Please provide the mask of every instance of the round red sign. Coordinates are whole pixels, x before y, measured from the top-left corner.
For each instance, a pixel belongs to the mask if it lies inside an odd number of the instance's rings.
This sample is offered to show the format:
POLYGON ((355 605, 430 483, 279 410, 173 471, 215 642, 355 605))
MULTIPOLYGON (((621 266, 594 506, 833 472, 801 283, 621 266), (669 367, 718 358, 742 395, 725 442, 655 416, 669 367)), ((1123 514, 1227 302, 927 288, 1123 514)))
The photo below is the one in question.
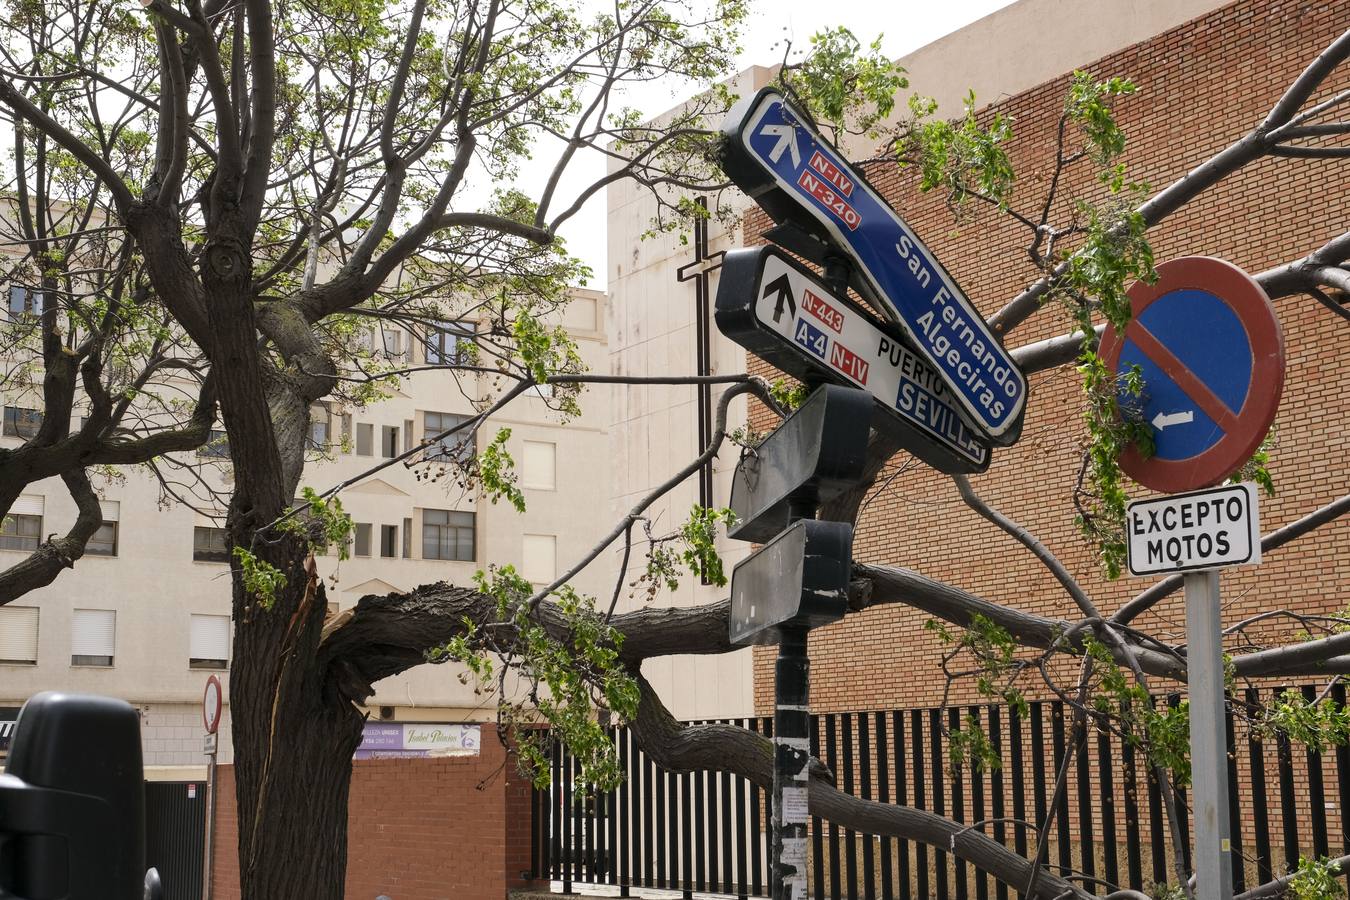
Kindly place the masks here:
POLYGON ((1242 270, 1226 261, 1207 257, 1185 257, 1157 266, 1158 280, 1153 284, 1138 282, 1129 289, 1132 316, 1122 339, 1111 326, 1103 334, 1101 354, 1108 368, 1119 376, 1137 367, 1145 384, 1140 398, 1121 396, 1121 405, 1154 427, 1155 453, 1146 459, 1131 446, 1119 457, 1122 470, 1141 485, 1163 492, 1182 492, 1217 484, 1237 471, 1259 447, 1273 421, 1283 387, 1285 362, 1282 334, 1271 303, 1260 285, 1242 270))
POLYGON ((207 734, 215 734, 219 726, 222 712, 222 685, 217 675, 211 675, 207 681, 203 697, 203 720, 207 734))

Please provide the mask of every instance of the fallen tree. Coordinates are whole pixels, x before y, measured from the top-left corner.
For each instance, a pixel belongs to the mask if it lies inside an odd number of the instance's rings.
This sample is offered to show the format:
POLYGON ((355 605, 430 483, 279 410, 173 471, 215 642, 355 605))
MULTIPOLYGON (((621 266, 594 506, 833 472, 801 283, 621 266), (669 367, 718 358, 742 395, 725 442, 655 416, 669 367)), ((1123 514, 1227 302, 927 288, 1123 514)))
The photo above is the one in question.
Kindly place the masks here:
MULTIPOLYGON (((430 661, 458 660, 498 688, 512 670, 527 684, 523 703, 502 699, 505 726, 545 718, 578 751, 587 783, 603 784, 615 774, 596 709, 627 719, 650 755, 673 770, 714 768, 768 784, 769 744, 747 730, 677 724, 639 673, 642 661, 671 653, 728 653, 727 605, 616 613, 635 543, 645 545, 641 581, 658 588, 677 566, 721 578, 711 534, 720 517, 709 510, 672 538, 649 534, 648 508, 726 445, 728 401, 747 393, 782 414, 782 393, 753 376, 613 378, 609 381, 725 384, 710 445, 638 504, 554 583, 537 590, 507 570, 490 569, 475 588, 434 584, 410 593, 368 597, 330 623, 312 556, 351 526, 331 503, 351 479, 297 506, 311 403, 329 396, 361 401, 363 387, 428 371, 501 380, 480 414, 455 429, 469 434, 534 384, 554 383, 564 409, 578 384, 607 379, 580 373, 565 336, 540 326, 581 271, 560 246, 556 232, 594 193, 623 178, 657 191, 665 227, 694 212, 661 190, 718 191, 726 186, 709 164, 725 96, 714 90, 657 127, 611 111, 615 86, 664 74, 705 79, 722 73, 745 8, 727 1, 702 12, 644 1, 589 22, 551 3, 382 4, 332 7, 153 0, 144 19, 99 0, 64 0, 54 5, 13 4, 10 28, 25 35, 6 51, 0 102, 15 127, 18 181, 46 184, 56 162, 67 193, 44 204, 74 204, 80 225, 110 229, 101 269, 126 274, 131 288, 76 296, 39 218, 20 235, 57 304, 40 318, 48 418, 25 446, 0 458, 0 507, 34 477, 59 474, 92 516, 83 474, 90 465, 135 463, 202 444, 219 406, 237 479, 229 498, 235 631, 232 694, 243 896, 335 899, 342 893, 350 764, 374 681, 430 661), (195 393, 189 414, 123 435, 113 390, 99 383, 100 340, 118 344, 125 317, 64 343, 54 309, 85 316, 128 298, 152 308, 171 346, 152 347, 137 374, 113 386, 141 393, 155 374, 187 360, 195 393), (404 368, 379 366, 353 348, 356 324, 391 320, 418 328, 471 313, 484 319, 477 360, 404 368), (503 180, 531 148, 524 134, 549 137, 559 153, 550 179, 536 197, 505 189, 484 206, 465 200, 468 173, 503 180), (620 542, 625 560, 608 604, 578 596, 566 582, 620 542), (558 196, 570 160, 587 147, 611 156, 613 172, 566 199, 558 196), (68 434, 76 371, 95 413, 77 434, 68 434), (111 121, 104 114, 114 96, 126 111, 111 121)), ((1318 95, 1350 54, 1350 32, 1328 46, 1247 134, 1153 197, 1112 176, 1124 143, 1111 111, 1134 87, 1122 79, 1074 78, 1041 211, 1024 215, 1009 207, 1005 127, 974 115, 953 129, 920 110, 893 133, 882 162, 912 161, 953 199, 1004 208, 1030 231, 1025 252, 1043 274, 990 320, 1005 340, 1055 298, 1071 315, 1066 335, 1014 351, 1027 372, 1070 363, 1101 372, 1094 342, 1104 319, 1120 325, 1125 287, 1152 272, 1147 231, 1244 166, 1273 157, 1345 157, 1347 91, 1318 95), (1052 222, 1062 174, 1082 164, 1101 168, 1108 191, 1084 218, 1052 222)), ((1077 728, 1105 673, 1128 673, 1131 689, 1185 676, 1185 651, 1130 624, 1179 586, 1166 578, 1113 612, 1102 610, 1044 543, 958 479, 952 490, 1049 570, 1079 613, 1059 621, 1025 611, 1025 597, 982 597, 910 570, 859 564, 851 597, 854 611, 900 602, 953 626, 950 643, 1010 690, 1022 673, 1039 673, 1074 709, 1077 728)), ((1044 863, 1045 834, 1031 859, 937 814, 845 796, 817 762, 809 796, 813 813, 865 833, 896 835, 946 849, 1030 896, 1081 896, 1084 890, 1044 863)), ((889 63, 833 31, 805 61, 784 66, 784 85, 838 131, 877 129, 904 81, 889 63)), ((1251 646, 1234 660, 1240 675, 1336 673, 1350 661, 1340 619, 1287 612, 1316 636, 1293 646, 1251 646)), ((1259 275, 1272 297, 1299 293, 1344 318, 1350 233, 1259 275)), ((1087 532, 1109 569, 1120 557, 1113 453, 1096 453, 1078 496, 1087 532)), ((53 578, 89 537, 85 515, 79 529, 0 585, 0 603, 53 578)), ((1142 437, 1115 420, 1115 384, 1103 379, 1087 394, 1089 443, 1095 448, 1142 437)), ((851 522, 896 448, 873 436, 866 482, 823 514, 851 522)), ((1271 553, 1347 512, 1343 497, 1267 534, 1271 553)), ((469 472, 485 493, 505 495, 511 486, 480 467, 469 472)), ((527 763, 543 752, 522 731, 516 746, 527 763)), ((1155 761, 1174 818, 1171 775, 1155 761)))

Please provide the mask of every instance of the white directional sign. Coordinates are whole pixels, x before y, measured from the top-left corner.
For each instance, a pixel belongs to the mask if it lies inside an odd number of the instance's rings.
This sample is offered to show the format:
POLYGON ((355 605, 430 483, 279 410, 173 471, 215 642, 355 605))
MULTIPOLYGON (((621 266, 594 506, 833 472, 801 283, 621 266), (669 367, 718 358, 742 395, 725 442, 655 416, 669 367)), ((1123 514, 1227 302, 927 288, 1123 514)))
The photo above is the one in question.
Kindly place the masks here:
POLYGON ((895 339, 889 337, 861 315, 822 297, 805 275, 776 255, 766 258, 762 281, 768 292, 757 300, 754 312, 763 325, 774 330, 817 357, 858 387, 865 389, 900 414, 979 466, 987 463, 988 451, 957 414, 941 376, 933 367, 895 339), (797 298, 799 309, 783 308, 797 298), (775 284, 782 286, 778 295, 773 292, 775 284))
POLYGON ((1256 564, 1261 561, 1260 529, 1256 486, 1249 482, 1131 503, 1126 515, 1128 570, 1135 576, 1213 569, 1228 566, 1256 564))
POLYGON ((871 318, 825 288, 809 271, 771 246, 730 251, 725 258, 718 292, 716 318, 722 332, 782 371, 813 383, 825 378, 868 391, 895 422, 906 448, 943 473, 984 472, 990 461, 990 445, 961 418, 947 386, 934 367, 907 346, 896 332, 883 331, 871 318))
POLYGON ((967 420, 998 445, 1012 445, 1020 434, 1027 391, 1025 377, 955 281, 909 226, 780 93, 768 88, 732 110, 724 126, 723 165, 729 177, 778 221, 790 220, 846 253, 862 277, 856 286, 877 310, 900 327, 932 372, 946 384, 950 398, 967 420))

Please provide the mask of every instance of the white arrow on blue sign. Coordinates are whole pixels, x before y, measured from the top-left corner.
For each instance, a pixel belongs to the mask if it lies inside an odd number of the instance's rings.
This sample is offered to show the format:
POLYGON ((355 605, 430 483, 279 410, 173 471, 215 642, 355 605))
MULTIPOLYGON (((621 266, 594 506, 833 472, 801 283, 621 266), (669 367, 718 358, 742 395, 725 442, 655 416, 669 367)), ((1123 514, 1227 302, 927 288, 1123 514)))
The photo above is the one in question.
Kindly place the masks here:
POLYGON ((732 111, 725 126, 724 165, 729 176, 777 220, 789 219, 837 245, 858 266, 869 301, 899 326, 940 374, 968 421, 997 444, 1010 445, 1019 437, 1026 396, 1026 380, 960 288, 910 227, 780 93, 768 88, 732 111))

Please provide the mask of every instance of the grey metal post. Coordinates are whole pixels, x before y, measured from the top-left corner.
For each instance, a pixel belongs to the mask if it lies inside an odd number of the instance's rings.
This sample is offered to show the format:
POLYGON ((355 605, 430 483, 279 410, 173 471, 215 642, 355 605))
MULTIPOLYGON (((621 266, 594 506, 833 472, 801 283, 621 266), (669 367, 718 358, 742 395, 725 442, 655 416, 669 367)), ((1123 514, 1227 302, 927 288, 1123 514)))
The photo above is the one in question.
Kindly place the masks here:
POLYGON ((202 875, 202 900, 211 900, 213 894, 212 885, 214 868, 213 864, 216 824, 216 796, 217 754, 214 749, 208 753, 206 794, 205 801, 205 842, 202 875))
POLYGON ((771 892, 772 900, 805 900, 807 893, 807 833, 808 811, 809 713, 809 659, 807 653, 807 628, 785 629, 779 645, 775 674, 774 748, 775 754, 773 809, 771 892))
POLYGON ((1220 611, 1219 572, 1188 572, 1184 576, 1184 589, 1187 614, 1187 656, 1191 754, 1194 849, 1197 900, 1229 900, 1233 897, 1227 774, 1227 748, 1225 724, 1225 693, 1220 611))

